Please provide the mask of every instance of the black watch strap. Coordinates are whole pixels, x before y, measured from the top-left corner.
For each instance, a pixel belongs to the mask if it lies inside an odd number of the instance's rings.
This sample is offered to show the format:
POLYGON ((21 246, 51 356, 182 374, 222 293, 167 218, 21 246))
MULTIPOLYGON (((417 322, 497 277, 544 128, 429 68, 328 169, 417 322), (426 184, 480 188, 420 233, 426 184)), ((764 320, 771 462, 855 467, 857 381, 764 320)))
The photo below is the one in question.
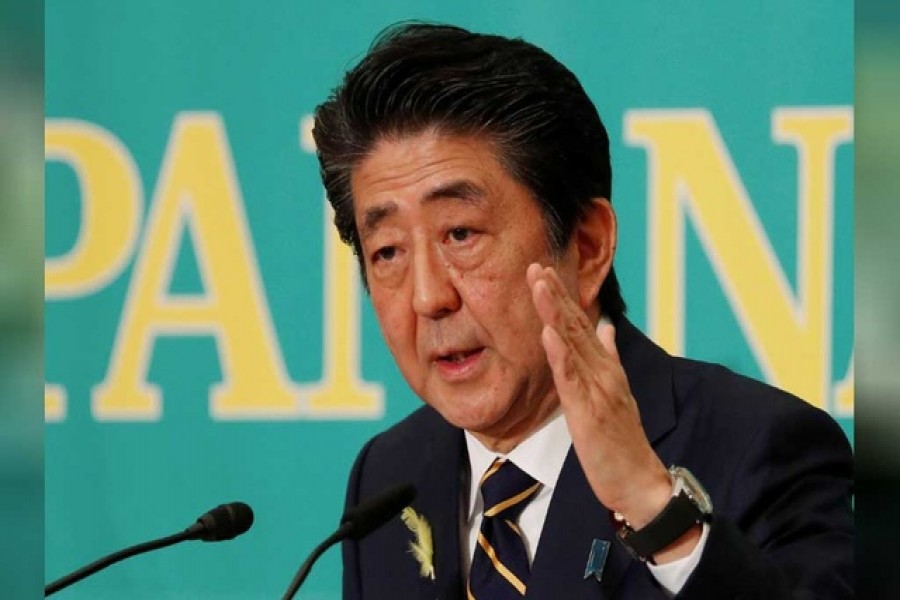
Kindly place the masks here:
POLYGON ((705 517, 700 508, 691 498, 685 490, 677 495, 672 497, 661 513, 641 529, 636 531, 627 526, 622 528, 619 533, 622 540, 631 550, 635 555, 643 560, 648 560, 655 554, 670 545, 693 526, 698 523, 703 521, 705 517))

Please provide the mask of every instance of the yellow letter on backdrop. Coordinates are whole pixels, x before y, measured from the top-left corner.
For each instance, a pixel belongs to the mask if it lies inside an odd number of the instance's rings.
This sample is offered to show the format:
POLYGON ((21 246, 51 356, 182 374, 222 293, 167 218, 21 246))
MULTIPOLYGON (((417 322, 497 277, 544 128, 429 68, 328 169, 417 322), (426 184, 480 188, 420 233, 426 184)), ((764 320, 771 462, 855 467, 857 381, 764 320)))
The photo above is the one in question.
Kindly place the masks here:
POLYGON ((711 115, 705 110, 630 111, 625 118, 626 141, 647 148, 649 172, 649 224, 648 326, 652 337, 674 354, 684 352, 684 254, 685 214, 689 217, 766 379, 816 405, 825 408, 831 391, 831 348, 834 148, 852 135, 852 113, 847 107, 829 109, 806 109, 776 110, 773 115, 773 135, 777 141, 794 144, 798 150, 798 268, 797 295, 793 293, 711 115))
MULTIPOLYGON (((141 184, 137 168, 128 150, 120 140, 107 130, 86 121, 47 118, 45 125, 45 160, 62 162, 71 167, 77 177, 80 189, 81 213, 79 233, 73 246, 65 255, 47 258, 45 264, 45 298, 62 299, 88 295, 107 285, 119 274, 130 257, 137 239, 143 204, 141 184)), ((58 422, 64 418, 66 409, 66 390, 62 385, 48 384, 45 388, 45 420, 58 422)))
POLYGON ((274 331, 259 273, 228 142, 221 119, 216 113, 183 113, 176 118, 160 175, 113 350, 110 366, 104 381, 93 392, 93 410, 98 419, 157 419, 161 413, 160 390, 146 380, 155 338, 161 335, 214 335, 218 347, 224 381, 211 391, 211 413, 218 418, 282 418, 300 413, 300 389, 288 378, 274 331), (203 294, 168 294, 168 290, 185 226, 190 232, 204 288, 203 294))
MULTIPOLYGON (((360 288, 358 267, 351 248, 342 242, 333 224, 333 213, 326 199, 324 212, 323 307, 323 375, 318 383, 303 387, 308 395, 307 413, 313 418, 382 418, 384 410, 384 391, 381 385, 362 380, 359 358, 362 350, 361 342, 360 288)), ((314 121, 312 115, 304 115, 299 122, 299 145, 305 152, 314 153, 316 149, 312 131, 314 121)))
POLYGON ((324 291, 323 376, 319 383, 306 388, 309 397, 308 408, 310 416, 325 418, 380 418, 383 414, 383 388, 379 385, 363 381, 359 361, 361 353, 361 327, 359 274, 355 256, 350 248, 342 242, 332 222, 333 213, 329 207, 325 209, 324 291))
MULTIPOLYGON (((828 254, 821 257, 828 260, 823 269, 824 285, 828 290, 824 297, 826 305, 825 334, 826 340, 831 340, 832 304, 833 240, 834 160, 836 147, 853 139, 853 115, 850 107, 825 107, 821 108, 781 108, 773 112, 772 124, 773 138, 780 143, 794 145, 798 156, 798 199, 800 210, 798 241, 800 277, 809 276, 802 271, 807 264, 815 265, 819 257, 803 255, 808 252, 814 252, 817 247, 827 246, 828 254)), ((853 387, 853 354, 851 354, 846 372, 832 388, 833 404, 831 408, 837 415, 849 415, 853 413, 854 402, 853 387)), ((826 344, 826 373, 831 361, 831 342, 826 344)), ((826 387, 831 383, 825 380, 826 387)))

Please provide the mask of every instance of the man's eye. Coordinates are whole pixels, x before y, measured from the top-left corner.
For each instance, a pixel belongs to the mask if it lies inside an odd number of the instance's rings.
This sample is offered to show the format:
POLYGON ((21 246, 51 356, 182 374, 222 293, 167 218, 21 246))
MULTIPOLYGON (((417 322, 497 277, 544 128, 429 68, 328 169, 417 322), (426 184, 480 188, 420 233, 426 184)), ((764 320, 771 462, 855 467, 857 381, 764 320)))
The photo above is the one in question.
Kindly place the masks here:
POLYGON ((453 229, 449 233, 449 237, 454 241, 458 242, 462 242, 468 239, 471 234, 471 230, 466 228, 458 227, 453 229))
POLYGON ((373 258, 375 261, 384 260, 392 260, 396 255, 396 247, 391 246, 387 246, 378 250, 373 254, 373 258))

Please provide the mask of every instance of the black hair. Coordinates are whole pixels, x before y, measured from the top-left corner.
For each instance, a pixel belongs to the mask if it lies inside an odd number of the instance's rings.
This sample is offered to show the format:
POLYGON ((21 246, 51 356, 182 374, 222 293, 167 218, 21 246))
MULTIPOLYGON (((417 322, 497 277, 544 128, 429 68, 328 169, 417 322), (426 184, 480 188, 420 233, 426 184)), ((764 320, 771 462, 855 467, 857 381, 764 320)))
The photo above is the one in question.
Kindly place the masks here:
MULTIPOLYGON (((351 184, 351 172, 381 139, 416 134, 433 127, 441 133, 479 136, 495 145, 500 162, 514 178, 530 190, 541 209, 551 249, 558 254, 566 247, 577 223, 594 198, 611 198, 611 172, 608 135, 597 111, 574 74, 545 51, 521 39, 474 33, 454 26, 404 22, 387 29, 378 36, 366 56, 348 72, 326 102, 316 108, 313 132, 323 181, 341 239, 352 246, 359 259, 365 283, 365 265, 354 214, 351 184)), ((602 312, 616 322, 627 309, 613 268, 600 288, 599 301, 602 312)))

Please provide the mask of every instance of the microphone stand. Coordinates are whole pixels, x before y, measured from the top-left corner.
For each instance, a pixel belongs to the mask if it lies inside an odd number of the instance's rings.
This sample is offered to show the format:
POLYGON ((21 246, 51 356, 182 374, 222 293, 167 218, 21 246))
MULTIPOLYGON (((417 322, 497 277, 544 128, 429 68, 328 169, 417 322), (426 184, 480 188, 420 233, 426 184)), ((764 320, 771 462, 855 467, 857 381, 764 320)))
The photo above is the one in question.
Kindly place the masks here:
POLYGON ((49 596, 111 565, 133 556, 172 545, 192 538, 197 534, 189 528, 184 531, 154 540, 138 544, 118 551, 94 562, 47 585, 44 590, 44 597, 49 596))
POLYGON ((342 524, 335 532, 316 547, 301 566, 281 600, 291 600, 294 596, 301 585, 305 580, 309 574, 313 565, 322 554, 333 545, 346 537, 355 526, 349 521, 342 524))
POLYGON ((131 546, 99 559, 88 565, 45 586, 44 595, 49 596, 111 565, 136 555, 163 548, 185 541, 199 539, 209 542, 226 541, 244 533, 253 525, 253 510, 243 502, 233 502, 220 505, 202 515, 191 525, 179 533, 131 546))

